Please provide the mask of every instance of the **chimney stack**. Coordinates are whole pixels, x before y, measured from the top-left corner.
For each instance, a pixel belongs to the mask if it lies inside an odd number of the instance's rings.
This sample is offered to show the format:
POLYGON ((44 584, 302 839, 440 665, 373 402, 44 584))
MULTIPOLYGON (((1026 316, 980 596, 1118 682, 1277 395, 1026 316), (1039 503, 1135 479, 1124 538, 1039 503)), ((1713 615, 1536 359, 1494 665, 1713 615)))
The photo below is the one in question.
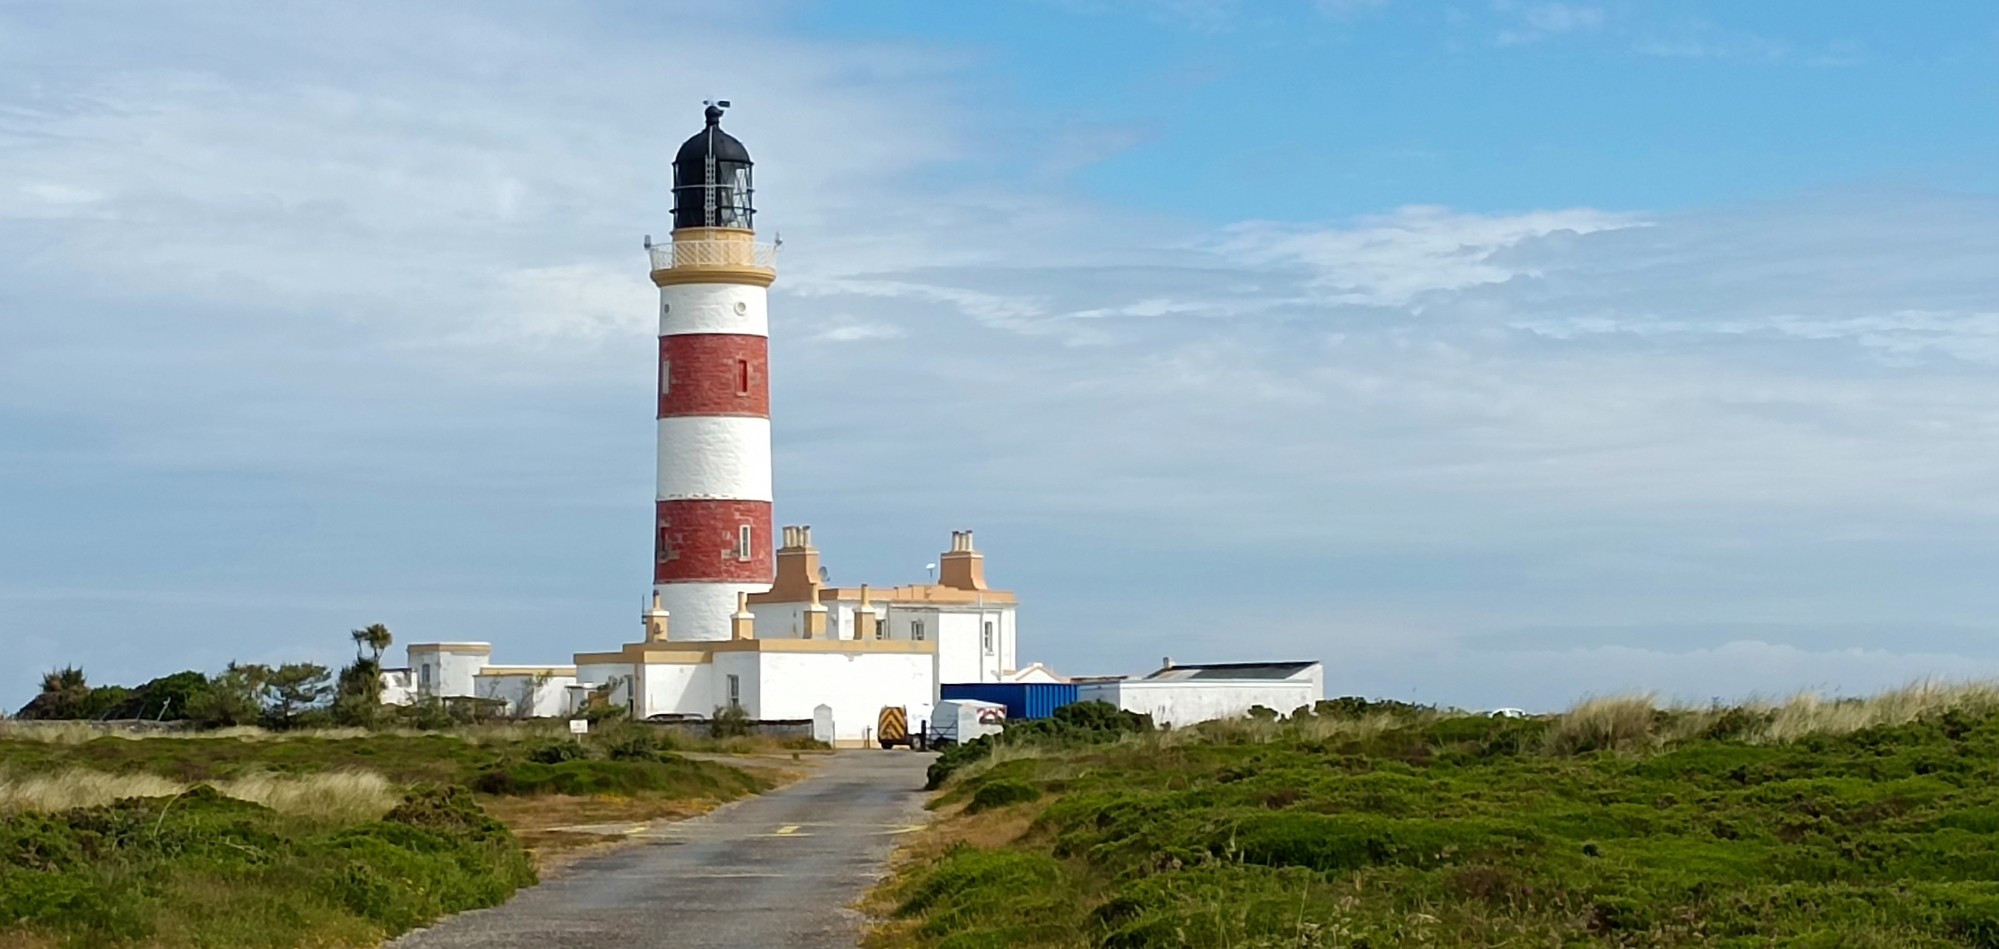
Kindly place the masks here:
POLYGON ((939 585, 962 590, 983 591, 988 589, 983 570, 983 555, 975 549, 972 530, 952 531, 951 548, 940 557, 939 585))
POLYGON ((869 587, 863 583, 860 588, 860 603, 855 609, 853 626, 855 640, 871 640, 876 638, 879 622, 869 598, 869 587))
POLYGON ((650 607, 641 615, 647 640, 653 642, 663 642, 668 640, 668 611, 663 608, 660 593, 656 590, 652 593, 650 607))
POLYGON ((747 640, 754 639, 754 616, 748 609, 748 593, 739 591, 737 611, 732 617, 732 640, 747 640))
POLYGON ((812 546, 811 529, 809 525, 783 526, 781 535, 782 545, 776 551, 775 578, 770 591, 760 602, 796 602, 817 603, 821 585, 820 581, 821 563, 819 551, 812 546))

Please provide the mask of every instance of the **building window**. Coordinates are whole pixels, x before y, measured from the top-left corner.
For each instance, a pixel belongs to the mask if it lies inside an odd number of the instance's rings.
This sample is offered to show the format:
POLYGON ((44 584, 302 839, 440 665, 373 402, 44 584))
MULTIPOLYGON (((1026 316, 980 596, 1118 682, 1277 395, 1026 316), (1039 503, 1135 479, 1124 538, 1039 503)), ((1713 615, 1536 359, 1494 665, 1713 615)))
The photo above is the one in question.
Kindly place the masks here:
POLYGON ((925 624, 920 620, 912 622, 912 639, 915 641, 924 641, 926 637, 925 624))
POLYGON ((670 360, 662 360, 660 364, 660 370, 659 374, 660 382, 660 394, 663 396, 669 394, 670 388, 670 360))
POLYGON ((983 635, 982 639, 984 653, 991 654, 994 652, 995 640, 995 624, 991 621, 985 621, 983 628, 983 635))
POLYGON ((739 529, 738 543, 736 553, 737 561, 747 562, 753 560, 753 529, 751 525, 742 525, 739 529))
POLYGON ((738 359, 738 395, 748 395, 750 391, 751 377, 749 361, 745 359, 738 359))
POLYGON ((731 709, 737 709, 741 708, 740 683, 740 677, 734 673, 726 676, 727 684, 727 707, 731 709))
POLYGON ((886 639, 889 628, 887 624, 878 621, 875 630, 875 638, 879 640, 886 639))
POLYGON ((420 666, 420 678, 421 686, 426 690, 432 685, 432 668, 427 664, 420 666))

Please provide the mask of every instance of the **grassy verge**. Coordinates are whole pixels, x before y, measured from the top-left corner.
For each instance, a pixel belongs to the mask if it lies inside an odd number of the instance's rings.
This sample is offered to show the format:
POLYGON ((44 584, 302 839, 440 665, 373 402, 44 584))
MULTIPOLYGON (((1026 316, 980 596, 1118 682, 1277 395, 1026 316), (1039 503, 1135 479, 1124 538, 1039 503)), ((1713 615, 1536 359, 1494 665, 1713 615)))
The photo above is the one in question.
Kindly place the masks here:
POLYGON ((779 771, 680 754, 687 739, 644 728, 612 729, 581 743, 534 727, 454 735, 358 733, 149 737, 9 733, 0 739, 0 946, 366 946, 449 913, 498 903, 564 858, 613 838, 563 830, 574 825, 684 817, 771 786, 786 777, 779 771))
POLYGON ((144 945, 293 946, 304 944, 366 945, 449 913, 498 903, 535 877, 526 857, 506 829, 483 813, 463 790, 433 788, 417 791, 377 820, 344 823, 286 814, 200 786, 172 796, 138 798, 51 813, 22 811, 0 818, 0 923, 21 936, 62 946, 144 945))
POLYGON ((1643 699, 1591 701, 1564 715, 1524 721, 1416 713, 1220 723, 1200 729, 1122 735, 1098 744, 1001 754, 961 764, 937 802, 949 815, 915 845, 872 903, 886 919, 870 938, 875 946, 1529 946, 1999 946, 1999 704, 1990 688, 1911 689, 1870 700, 1691 710, 1659 709, 1643 699))

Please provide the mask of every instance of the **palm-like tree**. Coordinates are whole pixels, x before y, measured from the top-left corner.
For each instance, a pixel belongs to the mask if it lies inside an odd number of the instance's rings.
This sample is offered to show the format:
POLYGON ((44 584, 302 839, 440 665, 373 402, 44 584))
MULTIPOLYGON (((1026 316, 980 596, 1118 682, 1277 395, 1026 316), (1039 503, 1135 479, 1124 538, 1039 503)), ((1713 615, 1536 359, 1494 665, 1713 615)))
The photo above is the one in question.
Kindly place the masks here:
POLYGON ((72 666, 68 666, 44 674, 42 681, 42 692, 61 695, 88 691, 88 686, 83 670, 72 666))
POLYGON ((361 650, 363 646, 371 650, 373 658, 378 664, 383 653, 392 645, 393 639, 391 632, 384 624, 376 623, 360 629, 353 630, 350 635, 357 647, 357 659, 361 658, 361 650))

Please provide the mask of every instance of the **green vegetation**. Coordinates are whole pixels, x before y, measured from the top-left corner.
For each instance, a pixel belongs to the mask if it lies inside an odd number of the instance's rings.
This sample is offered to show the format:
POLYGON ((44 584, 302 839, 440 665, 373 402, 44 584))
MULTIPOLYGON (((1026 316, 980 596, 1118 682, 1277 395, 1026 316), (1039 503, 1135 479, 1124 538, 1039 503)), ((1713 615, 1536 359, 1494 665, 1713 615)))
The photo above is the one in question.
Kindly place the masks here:
POLYGON ((878 946, 1766 946, 1999 946, 1999 690, 1914 688, 1866 700, 1704 709, 1660 709, 1644 698, 1590 701, 1559 717, 1508 719, 1331 703, 1278 720, 1247 719, 1176 731, 1134 731, 1084 744, 1073 731, 1052 743, 1014 733, 955 769, 938 806, 967 805, 940 824, 877 898, 891 918, 873 937, 878 946))
POLYGON ((498 903, 532 880, 540 848, 569 849, 594 839, 553 829, 608 814, 622 820, 684 815, 767 788, 769 776, 675 753, 695 741, 649 726, 619 722, 577 741, 552 724, 495 726, 452 733, 208 731, 156 736, 102 735, 89 725, 0 725, 0 944, 94 946, 365 946, 452 912, 498 903), (489 816, 482 803, 518 822, 514 832, 489 816))
POLYGON ((928 769, 927 789, 936 790, 961 769, 993 757, 1002 747, 1047 749, 1086 746, 1116 740, 1124 736, 1153 731, 1154 725, 1149 716, 1126 712, 1105 702, 1079 702, 1057 709, 1052 718, 1011 722, 1003 734, 982 736, 969 742, 947 746, 928 769))
POLYGON ((161 945, 295 946, 306 943, 365 945, 431 921, 444 914, 496 904, 535 879, 528 858, 506 829, 480 811, 463 790, 419 789, 378 820, 338 825, 285 814, 199 787, 171 797, 133 798, 102 806, 0 816, 0 930, 72 946, 161 945))

